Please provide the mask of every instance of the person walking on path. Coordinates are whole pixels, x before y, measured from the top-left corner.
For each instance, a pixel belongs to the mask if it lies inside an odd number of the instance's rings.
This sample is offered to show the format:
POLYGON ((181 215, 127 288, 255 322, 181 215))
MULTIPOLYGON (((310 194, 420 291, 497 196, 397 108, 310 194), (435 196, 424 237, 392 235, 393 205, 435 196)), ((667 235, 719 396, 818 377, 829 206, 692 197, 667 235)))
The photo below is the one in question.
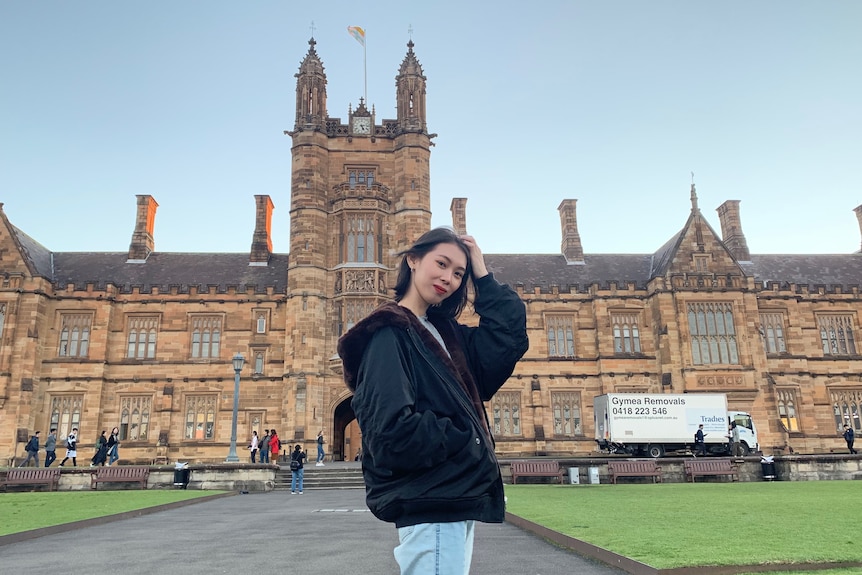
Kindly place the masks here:
POLYGON ((316 466, 324 466, 325 453, 324 446, 325 441, 324 440, 323 432, 324 431, 320 430, 317 436, 317 455, 316 466))
POLYGON ((854 431, 848 424, 844 424, 844 429, 843 436, 849 450, 850 454, 857 454, 858 452, 854 448, 854 439, 855 441, 854 431))
POLYGON ((695 441, 695 457, 699 455, 706 456, 705 435, 706 435, 703 431, 703 424, 700 424, 696 432, 694 437, 695 441))
POLYGON ((256 455, 258 451, 259 440, 258 435, 256 430, 252 431, 252 436, 249 445, 251 463, 255 463, 256 455))
POLYGON ((269 453, 270 449, 269 443, 270 437, 270 432, 269 428, 264 430, 265 433, 259 442, 259 448, 260 456, 259 463, 270 463, 269 453))
POLYGON ((424 234, 402 255, 395 287, 395 301, 381 305, 339 339, 337 351, 342 360, 345 383, 354 394, 352 405, 362 433, 362 464, 368 507, 378 519, 396 524, 400 544, 393 550, 402 575, 441 573, 467 575, 472 561, 475 522, 503 523, 505 512, 503 483, 484 406, 509 378, 528 347, 525 305, 514 290, 497 282, 487 269, 480 249, 472 236, 455 234, 450 228, 436 228, 424 234), (473 307, 480 320, 475 327, 459 324, 456 320, 467 303, 467 283, 472 280, 475 296, 473 307))
POLYGON ((107 442, 107 446, 108 460, 107 465, 110 466, 119 459, 118 451, 119 447, 119 429, 115 426, 112 430, 107 442))
POLYGON ((51 428, 48 436, 46 439, 44 447, 46 452, 45 463, 45 468, 49 467, 56 459, 56 428, 51 428))
POLYGON ((106 435, 107 431, 103 430, 100 435, 95 446, 96 452, 91 461, 91 467, 99 465, 104 466, 107 458, 107 443, 108 441, 106 435))
POLYGON ((290 468, 292 476, 291 481, 291 494, 303 494, 304 461, 308 455, 301 449, 301 445, 296 444, 293 451, 290 456, 290 468))
POLYGON ((77 428, 73 428, 70 434, 67 436, 66 443, 67 450, 64 458, 59 465, 59 467, 63 467, 68 459, 72 459, 73 466, 77 466, 76 458, 77 452, 77 436, 78 430, 77 428))
POLYGON ((39 460, 38 456, 39 446, 39 437, 40 431, 35 431, 33 436, 31 436, 28 442, 25 446, 25 451, 28 455, 20 467, 28 467, 31 458, 34 462, 35 467, 39 467, 39 460))

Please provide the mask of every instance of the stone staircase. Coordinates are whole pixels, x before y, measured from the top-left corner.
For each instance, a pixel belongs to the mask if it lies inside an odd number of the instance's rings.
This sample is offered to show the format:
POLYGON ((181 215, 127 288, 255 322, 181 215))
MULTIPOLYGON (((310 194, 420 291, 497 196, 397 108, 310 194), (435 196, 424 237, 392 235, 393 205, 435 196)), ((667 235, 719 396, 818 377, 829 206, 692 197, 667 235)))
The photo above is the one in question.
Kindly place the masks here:
MULTIPOLYGON (((317 467, 314 462, 306 464, 304 468, 303 490, 322 489, 364 489, 365 486, 360 463, 356 462, 327 462, 323 467, 317 467)), ((275 483, 275 490, 289 490, 292 476, 287 462, 279 462, 280 468, 276 474, 275 483)))

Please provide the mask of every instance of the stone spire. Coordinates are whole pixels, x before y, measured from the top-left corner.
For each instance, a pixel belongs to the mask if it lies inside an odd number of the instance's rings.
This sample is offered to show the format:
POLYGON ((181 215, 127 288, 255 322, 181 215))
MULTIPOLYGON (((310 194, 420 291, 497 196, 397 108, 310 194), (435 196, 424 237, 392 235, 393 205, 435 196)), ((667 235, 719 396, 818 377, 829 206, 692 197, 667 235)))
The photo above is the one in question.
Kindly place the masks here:
POLYGON ((423 74, 422 68, 413 50, 414 43, 410 40, 407 45, 408 51, 400 67, 396 80, 397 119, 399 128, 403 131, 410 132, 427 132, 426 115, 426 78, 423 74))
POLYGON ((315 49, 316 42, 313 37, 309 41, 309 50, 300 65, 299 72, 295 75, 297 79, 296 94, 296 124, 295 129, 322 129, 327 115, 326 106, 326 88, 327 80, 323 65, 315 49))

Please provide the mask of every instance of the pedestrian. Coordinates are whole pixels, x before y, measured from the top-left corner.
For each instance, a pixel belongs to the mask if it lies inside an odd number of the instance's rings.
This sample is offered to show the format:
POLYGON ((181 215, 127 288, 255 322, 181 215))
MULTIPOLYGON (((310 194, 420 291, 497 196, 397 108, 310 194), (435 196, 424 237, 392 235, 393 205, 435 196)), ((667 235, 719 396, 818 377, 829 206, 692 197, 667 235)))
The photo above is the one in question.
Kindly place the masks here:
POLYGON ((848 424, 844 424, 844 429, 843 436, 845 440, 850 453, 851 454, 857 454, 858 452, 854 448, 854 431, 848 424))
POLYGON ((281 443, 279 438, 275 429, 271 429, 270 432, 270 441, 269 439, 270 454, 274 456, 274 460, 277 464, 281 448, 281 443))
POLYGON ((259 440, 258 435, 256 430, 253 430, 251 439, 248 448, 250 452, 251 463, 255 463, 256 455, 258 451, 259 440))
POLYGON ((735 457, 740 456, 741 454, 740 434, 737 423, 735 421, 731 423, 731 455, 735 457))
POLYGON ((45 463, 45 468, 49 467, 56 459, 56 428, 51 428, 48 436, 46 439, 44 447, 46 452, 45 463))
POLYGON ((324 431, 320 430, 317 436, 317 457, 316 466, 324 466, 325 452, 323 447, 325 442, 324 439, 323 432, 324 431))
POLYGON ((528 347, 525 305, 510 287, 499 284, 487 270, 481 250, 472 236, 458 235, 448 228, 436 228, 423 235, 402 255, 395 287, 395 301, 381 305, 338 340, 338 354, 342 358, 345 382, 354 395, 351 403, 362 433, 362 463, 368 507, 379 519, 396 524, 400 544, 393 550, 402 574, 438 573, 441 565, 450 573, 468 574, 471 565, 475 521, 502 523, 505 513, 503 483, 483 405, 508 379, 528 347), (472 328, 455 322, 467 303, 467 282, 472 280, 475 296, 473 304, 479 325, 472 328))
POLYGON ((290 459, 290 468, 292 476, 291 481, 291 494, 303 494, 304 461, 308 455, 301 449, 301 445, 296 444, 293 452, 291 452, 290 459))
POLYGON ((260 456, 259 463, 270 463, 269 453, 270 449, 269 443, 270 437, 270 432, 269 428, 264 430, 265 433, 259 442, 259 451, 260 456))
POLYGON ((34 462, 35 467, 39 467, 39 460, 38 456, 39 446, 39 437, 40 431, 35 431, 33 436, 31 436, 24 449, 27 454, 26 458, 20 467, 24 467, 28 466, 31 458, 34 462))
POLYGON ((695 443, 695 457, 698 455, 706 456, 705 435, 706 435, 703 431, 703 424, 699 424, 698 430, 696 432, 694 437, 695 443))
POLYGON ((77 438, 78 428, 73 428, 71 432, 67 437, 66 442, 66 455, 58 467, 63 467, 67 460, 72 459, 73 466, 77 466, 76 458, 77 452, 77 438))
POLYGON ((91 461, 91 467, 99 465, 104 466, 107 458, 107 443, 106 430, 103 430, 97 440, 95 447, 96 452, 91 461))
POLYGON ((111 434, 107 441, 108 467, 119 459, 118 453, 119 445, 119 431, 118 427, 114 427, 111 432, 111 434))

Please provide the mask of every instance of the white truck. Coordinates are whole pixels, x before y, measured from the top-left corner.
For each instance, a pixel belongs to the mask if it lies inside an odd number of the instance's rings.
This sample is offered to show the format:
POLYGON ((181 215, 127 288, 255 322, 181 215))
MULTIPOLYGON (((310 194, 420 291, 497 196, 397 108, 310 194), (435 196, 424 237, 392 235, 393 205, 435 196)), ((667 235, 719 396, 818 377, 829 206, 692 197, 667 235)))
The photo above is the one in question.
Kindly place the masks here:
POLYGON ((740 451, 744 454, 759 451, 756 429, 748 412, 728 411, 726 394, 708 393, 664 394, 619 393, 595 396, 594 401, 595 439, 601 449, 611 453, 625 453, 637 456, 642 455, 658 458, 672 451, 694 452, 694 437, 699 425, 703 424, 707 454, 730 454, 729 426, 735 421, 740 432, 740 451))

